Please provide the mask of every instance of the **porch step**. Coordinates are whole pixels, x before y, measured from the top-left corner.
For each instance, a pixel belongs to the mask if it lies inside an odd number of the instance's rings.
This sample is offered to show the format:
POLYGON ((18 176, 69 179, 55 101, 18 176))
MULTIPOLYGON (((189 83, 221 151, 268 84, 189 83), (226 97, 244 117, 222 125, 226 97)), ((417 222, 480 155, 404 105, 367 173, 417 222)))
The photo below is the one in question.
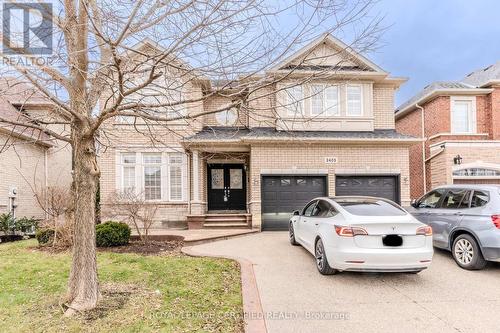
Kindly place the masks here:
POLYGON ((230 228, 240 228, 245 229, 249 228, 248 224, 245 222, 236 223, 216 222, 205 222, 203 226, 205 228, 216 229, 221 228, 219 229, 230 228))
POLYGON ((204 228, 247 228, 251 227, 250 222, 251 218, 251 214, 233 214, 230 213, 226 214, 205 214, 204 228))
POLYGON ((205 218, 205 222, 245 222, 247 221, 246 217, 242 216, 244 217, 207 217, 205 218))

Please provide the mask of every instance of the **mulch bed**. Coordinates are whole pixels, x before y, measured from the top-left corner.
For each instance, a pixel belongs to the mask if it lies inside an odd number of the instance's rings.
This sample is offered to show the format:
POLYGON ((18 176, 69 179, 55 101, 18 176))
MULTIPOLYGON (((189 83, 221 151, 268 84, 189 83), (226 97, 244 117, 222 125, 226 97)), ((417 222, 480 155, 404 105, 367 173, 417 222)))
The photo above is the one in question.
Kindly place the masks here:
POLYGON ((99 252, 127 253, 135 253, 145 255, 154 255, 173 254, 177 254, 181 253, 181 249, 183 245, 183 241, 149 241, 146 245, 139 241, 131 241, 128 245, 122 246, 103 248, 98 248, 99 252))
MULTIPOLYGON (((131 241, 128 245, 112 247, 102 247, 96 248, 98 252, 128 253, 134 253, 144 255, 176 255, 181 254, 181 249, 183 245, 183 241, 176 240, 174 241, 149 241, 146 245, 139 241, 131 241)), ((42 246, 31 247, 32 250, 36 250, 53 254, 59 253, 72 250, 70 248, 64 247, 42 246)))

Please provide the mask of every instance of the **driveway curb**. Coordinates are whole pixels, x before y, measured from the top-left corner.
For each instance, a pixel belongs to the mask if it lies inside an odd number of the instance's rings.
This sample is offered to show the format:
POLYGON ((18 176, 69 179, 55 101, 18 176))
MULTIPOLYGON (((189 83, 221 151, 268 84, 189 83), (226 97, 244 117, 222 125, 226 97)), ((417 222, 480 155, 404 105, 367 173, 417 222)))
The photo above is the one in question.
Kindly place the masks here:
POLYGON ((242 292, 243 306, 243 310, 245 327, 244 329, 246 333, 267 333, 267 330, 265 322, 264 315, 252 263, 245 259, 237 257, 207 254, 195 250, 190 246, 181 248, 181 251, 185 254, 194 257, 209 257, 231 259, 236 261, 240 264, 242 292))

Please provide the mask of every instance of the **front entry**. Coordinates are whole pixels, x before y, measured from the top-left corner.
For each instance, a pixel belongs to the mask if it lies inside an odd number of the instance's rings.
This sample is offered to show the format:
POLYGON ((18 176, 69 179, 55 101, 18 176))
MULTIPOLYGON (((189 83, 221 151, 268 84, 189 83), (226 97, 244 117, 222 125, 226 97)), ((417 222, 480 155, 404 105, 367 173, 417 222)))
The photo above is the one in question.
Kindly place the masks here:
POLYGON ((246 177, 244 167, 242 164, 207 164, 207 170, 208 210, 246 210, 246 177))

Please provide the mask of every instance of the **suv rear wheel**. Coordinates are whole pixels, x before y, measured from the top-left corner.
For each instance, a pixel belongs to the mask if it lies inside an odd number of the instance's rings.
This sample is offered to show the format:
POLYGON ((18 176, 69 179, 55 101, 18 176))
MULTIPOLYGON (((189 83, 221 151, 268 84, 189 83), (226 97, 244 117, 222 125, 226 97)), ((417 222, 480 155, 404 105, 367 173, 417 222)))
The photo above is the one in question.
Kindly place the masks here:
POLYGON ((457 237, 454 241, 453 245, 452 250, 453 257, 458 265, 462 268, 469 270, 478 270, 482 269, 486 266, 487 262, 482 255, 480 248, 476 240, 470 235, 466 234, 462 234, 457 237))

